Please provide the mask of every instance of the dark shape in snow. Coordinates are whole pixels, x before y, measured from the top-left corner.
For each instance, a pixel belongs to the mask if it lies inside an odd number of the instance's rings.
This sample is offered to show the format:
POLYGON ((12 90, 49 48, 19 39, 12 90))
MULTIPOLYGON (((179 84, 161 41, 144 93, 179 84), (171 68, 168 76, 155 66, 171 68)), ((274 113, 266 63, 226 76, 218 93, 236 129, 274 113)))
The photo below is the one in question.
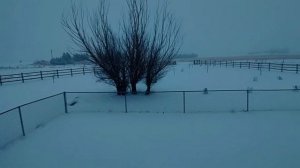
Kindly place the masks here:
POLYGON ((203 91, 203 94, 208 94, 208 89, 206 87, 203 91))
POLYGON ((293 89, 296 91, 300 90, 299 89, 299 86, 295 85, 294 85, 293 89))
POLYGON ((45 124, 39 124, 34 128, 37 129, 45 126, 43 125, 45 124))
POLYGON ((73 102, 69 103, 69 106, 73 106, 77 104, 78 102, 78 98, 80 97, 76 97, 71 101, 73 102))

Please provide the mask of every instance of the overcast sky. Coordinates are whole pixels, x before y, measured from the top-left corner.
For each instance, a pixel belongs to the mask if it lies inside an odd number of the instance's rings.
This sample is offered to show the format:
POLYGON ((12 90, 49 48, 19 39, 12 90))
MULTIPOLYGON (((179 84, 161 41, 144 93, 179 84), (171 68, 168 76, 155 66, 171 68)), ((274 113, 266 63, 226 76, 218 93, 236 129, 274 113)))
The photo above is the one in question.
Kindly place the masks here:
MULTIPOLYGON (((289 49, 290 53, 300 53, 300 12, 299 8, 300 4, 300 0, 170 0, 170 7, 182 25, 183 42, 182 49, 182 53, 195 53, 201 56, 215 56, 244 55, 250 52, 262 51, 276 49, 289 49)), ((50 51, 53 50, 54 57, 59 57, 65 51, 72 51, 72 43, 62 28, 60 23, 62 12, 70 8, 70 0, 0 0, 0 62, 17 62, 21 61, 26 62, 41 59, 51 59, 50 51)), ((116 23, 124 10, 124 0, 110 0, 112 21, 116 23)), ((82 0, 82 4, 88 8, 92 8, 97 4, 97 0, 82 0)))

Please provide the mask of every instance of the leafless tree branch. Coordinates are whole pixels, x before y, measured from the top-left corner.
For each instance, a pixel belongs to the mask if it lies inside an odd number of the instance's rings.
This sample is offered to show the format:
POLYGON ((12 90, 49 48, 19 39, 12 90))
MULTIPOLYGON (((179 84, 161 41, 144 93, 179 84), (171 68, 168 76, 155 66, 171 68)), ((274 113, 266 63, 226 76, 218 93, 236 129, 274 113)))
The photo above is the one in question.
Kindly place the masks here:
POLYGON ((122 52, 121 42, 119 38, 115 35, 108 21, 108 12, 105 0, 99 0, 99 6, 96 11, 91 17, 85 17, 85 11, 80 7, 72 4, 71 17, 63 17, 62 24, 65 30, 69 35, 74 42, 82 51, 86 53, 90 56, 90 60, 98 69, 96 72, 98 79, 116 87, 118 94, 121 94, 126 92, 128 85, 127 79, 125 58, 122 52))

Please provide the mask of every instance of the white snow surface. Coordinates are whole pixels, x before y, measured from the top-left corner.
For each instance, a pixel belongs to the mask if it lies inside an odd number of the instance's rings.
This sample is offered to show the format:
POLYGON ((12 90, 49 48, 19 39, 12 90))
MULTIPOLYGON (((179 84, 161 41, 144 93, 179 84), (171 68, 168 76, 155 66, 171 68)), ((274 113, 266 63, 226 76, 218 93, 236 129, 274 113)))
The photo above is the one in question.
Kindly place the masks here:
MULTIPOLYGON (((253 168, 280 168, 284 167, 295 168, 300 167, 300 132, 300 114, 298 108, 299 92, 289 92, 251 93, 250 100, 250 112, 243 112, 246 106, 244 93, 225 94, 209 92, 207 96, 202 93, 191 93, 186 95, 186 105, 187 113, 183 114, 182 93, 176 93, 128 96, 128 113, 124 113, 124 98, 113 94, 68 94, 69 114, 64 114, 63 96, 59 95, 48 100, 22 107, 26 136, 11 142, 0 149, 0 168, 49 168, 116 167, 133 168, 147 167, 178 168, 187 167, 230 168, 234 167, 253 168), (69 105, 74 101, 78 102, 73 106, 69 105), (268 107, 278 109, 274 111, 268 107), (255 111, 257 107, 261 111, 255 111)), ((173 68, 161 82, 154 86, 153 90, 158 91, 218 89, 291 89, 296 85, 300 85, 299 74, 272 72, 233 68, 215 67, 203 67, 187 64, 180 64, 173 68)), ((24 103, 65 91, 114 91, 114 88, 105 84, 95 82, 95 78, 92 74, 61 78, 53 80, 31 81, 24 83, 7 84, 0 87, 0 112, 24 103)), ((0 135, 8 135, 7 140, 21 135, 18 111, 15 110, 5 117, 0 118, 0 135), (10 129, 11 133, 4 132, 10 129)), ((144 91, 145 86, 141 82, 138 87, 139 91, 144 91)))
MULTIPOLYGON (((190 63, 180 63, 171 69, 167 75, 153 87, 153 91, 202 91, 205 87, 209 90, 220 89, 220 90, 241 89, 245 90, 250 88, 255 89, 292 89, 296 86, 300 87, 300 75, 293 73, 284 73, 272 71, 271 72, 263 71, 234 68, 228 67, 228 68, 216 66, 207 67, 205 66, 193 65, 190 63), (283 80, 279 80, 280 77, 283 80)), ((52 79, 29 81, 24 82, 26 83, 17 83, 5 84, 0 87, 0 112, 10 109, 29 102, 65 91, 81 91, 100 92, 115 91, 114 87, 97 81, 96 77, 92 74, 88 74, 84 75, 79 75, 72 77, 67 77, 55 78, 53 83, 52 79)), ((138 86, 138 90, 142 92, 146 90, 143 81, 138 86)))
POLYGON ((251 168, 280 168, 284 167, 295 168, 300 167, 300 136, 299 132, 300 122, 300 112, 286 112, 279 112, 226 113, 211 114, 207 113, 197 114, 182 114, 128 113, 80 113, 64 115, 54 120, 26 137, 7 146, 0 154, 0 168, 36 168, 40 167, 47 168, 77 168, 87 167, 91 168, 102 167, 121 167, 128 168, 137 167, 150 168, 154 167, 175 168, 189 167, 228 168, 236 167, 251 168))

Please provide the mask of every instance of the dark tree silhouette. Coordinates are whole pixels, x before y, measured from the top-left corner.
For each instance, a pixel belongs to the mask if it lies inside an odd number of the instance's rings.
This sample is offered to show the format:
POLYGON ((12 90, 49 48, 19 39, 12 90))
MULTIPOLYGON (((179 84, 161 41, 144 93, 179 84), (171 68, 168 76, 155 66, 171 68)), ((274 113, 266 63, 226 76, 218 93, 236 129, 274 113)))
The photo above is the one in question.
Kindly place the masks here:
POLYGON ((80 48, 83 52, 89 55, 90 61, 98 67, 97 75, 100 80, 112 85, 116 87, 118 94, 125 94, 130 83, 132 93, 136 95, 137 91, 136 84, 144 78, 147 86, 146 94, 150 94, 151 86, 165 75, 174 57, 178 51, 178 40, 180 27, 177 23, 173 16, 168 10, 166 2, 162 7, 158 7, 153 19, 151 21, 147 0, 127 0, 128 14, 123 21, 122 32, 121 36, 114 32, 109 24, 108 15, 108 9, 104 0, 99 0, 99 6, 96 12, 91 16, 85 18, 85 12, 79 7, 73 4, 70 17, 63 17, 62 22, 63 27, 73 40, 80 48))
POLYGON ((123 41, 125 48, 124 52, 127 60, 128 74, 132 90, 132 93, 136 93, 136 84, 144 78, 147 86, 146 94, 150 94, 151 86, 159 80, 164 77, 164 76, 168 70, 169 65, 173 62, 174 56, 179 52, 179 45, 178 47, 180 27, 167 7, 168 5, 166 1, 162 7, 158 6, 154 17, 151 22, 150 13, 148 7, 148 0, 127 0, 128 10, 128 21, 123 21, 123 30, 124 36, 123 41))
POLYGON ((131 87, 131 91, 134 95, 137 93, 136 84, 144 78, 146 62, 147 49, 148 45, 147 27, 149 23, 148 14, 147 0, 127 0, 128 12, 128 16, 127 20, 123 20, 123 40, 124 52, 127 62, 127 68, 131 87))
POLYGON ((146 66, 145 83, 147 87, 146 94, 150 94, 151 90, 151 86, 159 80, 164 77, 167 72, 169 67, 172 63, 174 58, 178 53, 179 49, 179 45, 180 39, 179 41, 180 25, 176 21, 174 17, 170 12, 167 7, 167 3, 165 3, 163 7, 157 8, 155 22, 154 20, 154 25, 153 32, 148 39, 149 40, 146 61, 146 66))
POLYGON ((120 40, 113 31, 108 21, 108 9, 105 0, 99 0, 99 6, 92 16, 88 17, 85 16, 85 13, 82 8, 73 4, 72 7, 71 16, 67 17, 63 15, 62 24, 65 30, 70 36, 77 46, 85 53, 89 55, 90 60, 97 68, 96 72, 98 79, 116 87, 117 92, 120 96, 120 94, 125 94, 128 86, 128 78, 126 72, 126 59, 122 51, 121 41, 120 40))

